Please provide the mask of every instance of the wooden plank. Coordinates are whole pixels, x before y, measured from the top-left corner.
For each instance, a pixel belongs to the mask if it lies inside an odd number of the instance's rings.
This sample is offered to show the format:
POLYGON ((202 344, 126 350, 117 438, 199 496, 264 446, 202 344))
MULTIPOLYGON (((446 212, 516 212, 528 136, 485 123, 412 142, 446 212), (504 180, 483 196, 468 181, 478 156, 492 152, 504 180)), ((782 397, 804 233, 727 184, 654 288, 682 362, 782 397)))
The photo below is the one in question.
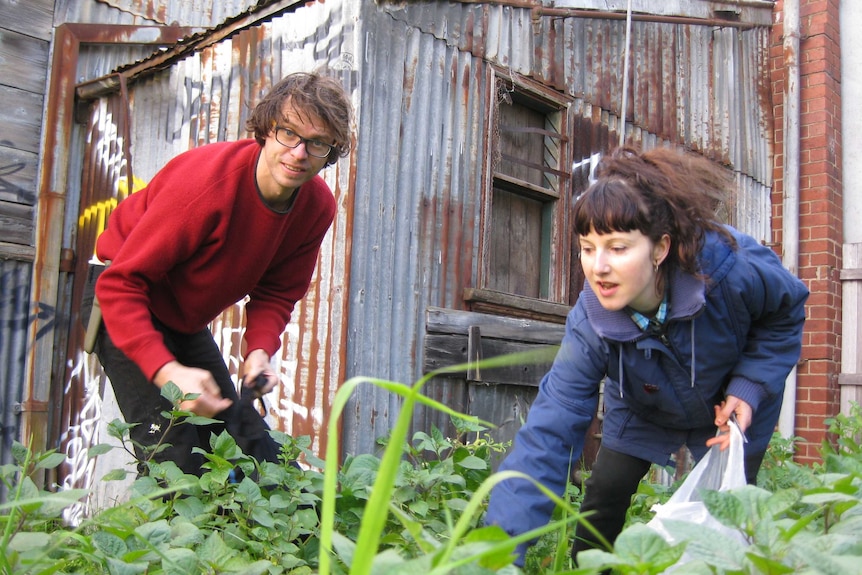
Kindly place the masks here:
POLYGON ((42 115, 44 96, 15 88, 0 85, 0 100, 3 104, 0 108, 0 145, 38 154, 41 133, 42 115))
POLYGON ((542 282, 541 257, 543 250, 543 204, 519 194, 494 189, 492 204, 492 220, 494 224, 489 231, 489 266, 490 270, 487 287, 500 292, 534 298, 541 297, 542 282))
MULTIPOLYGON (((528 386, 536 386, 550 367, 552 361, 542 359, 554 354, 557 346, 531 344, 486 338, 481 338, 479 355, 483 360, 509 354, 534 351, 544 357, 537 357, 536 363, 519 363, 514 365, 489 368, 481 367, 472 373, 471 378, 486 384, 512 384, 528 386)), ((467 363, 469 343, 467 336, 453 335, 428 334, 425 339, 423 371, 427 373, 438 369, 467 363)), ((466 369, 462 378, 467 379, 466 369)))
POLYGON ((855 281, 862 280, 862 269, 856 268, 851 269, 845 268, 840 271, 839 279, 843 281, 855 281))
POLYGON ((862 358, 859 347, 862 342, 862 294, 862 282, 857 281, 862 278, 846 277, 844 273, 859 270, 862 266, 862 243, 843 244, 843 268, 841 272, 842 284, 842 331, 841 364, 843 373, 839 374, 840 396, 840 408, 843 414, 849 413, 849 407, 851 403, 862 398, 862 358))
POLYGON ((20 261, 33 262, 35 258, 35 247, 16 244, 12 244, 4 242, 0 242, 0 260, 15 260, 20 261))
MULTIPOLYGON (((530 406, 536 397, 537 389, 513 385, 485 386, 473 384, 469 386, 469 413, 497 426, 486 433, 497 443, 503 443, 512 441, 526 418, 530 406)), ((505 455, 494 453, 492 457, 491 466, 493 471, 497 470, 505 455)))
POLYGON ((429 306, 426 310, 426 333, 456 334, 465 336, 465 341, 470 328, 478 325, 484 338, 507 339, 515 341, 551 344, 558 344, 564 335, 565 329, 561 324, 537 320, 501 316, 429 306))
POLYGON ((30 205, 34 205, 36 201, 38 154, 19 150, 0 145, 0 200, 30 205))
POLYGON ((50 41, 53 26, 54 0, 22 0, 20 1, 6 1, 0 2, 0 21, 4 27, 41 40, 50 41))
POLYGON ((33 233, 34 207, 0 200, 0 242, 4 242, 29 246, 33 246, 33 233))
POLYGON ((481 312, 489 311, 514 317, 530 318, 535 320, 558 323, 564 323, 571 306, 559 303, 518 296, 494 290, 471 288, 465 288, 463 295, 465 301, 469 302, 474 311, 481 312))
POLYGON ((862 374, 856 373, 841 373, 838 377, 838 382, 839 386, 862 386, 862 374))
POLYGON ((42 40, 36 39, 12 30, 0 29, 0 76, 4 85, 40 94, 44 93, 46 85, 49 51, 49 42, 42 40))

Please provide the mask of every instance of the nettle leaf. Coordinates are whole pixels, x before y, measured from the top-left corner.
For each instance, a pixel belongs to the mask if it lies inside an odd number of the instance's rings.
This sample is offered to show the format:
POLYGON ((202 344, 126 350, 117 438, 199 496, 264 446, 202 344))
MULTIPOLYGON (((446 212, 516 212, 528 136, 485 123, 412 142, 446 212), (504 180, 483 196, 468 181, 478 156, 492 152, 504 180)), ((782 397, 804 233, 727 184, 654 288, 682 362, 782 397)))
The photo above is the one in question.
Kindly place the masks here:
POLYGON ((418 430, 413 436, 413 444, 418 451, 431 451, 437 453, 437 446, 431 436, 426 433, 418 430))
POLYGON ((717 524, 715 529, 706 525, 685 521, 664 518, 661 523, 674 540, 687 543, 685 551, 692 559, 700 559, 710 564, 726 571, 737 571, 742 568, 745 554, 748 545, 740 541, 742 534, 729 528, 720 529, 721 525, 717 524))
POLYGON ((62 453, 53 452, 44 455, 37 460, 35 467, 37 469, 52 469, 60 465, 66 460, 66 456, 62 453))
POLYGON ((770 494, 766 502, 766 512, 762 518, 771 519, 784 514, 800 501, 802 494, 798 489, 784 489, 774 493, 770 494))
MULTIPOLYGON (((196 415, 190 415, 185 417, 184 422, 185 423, 202 426, 215 424, 220 423, 220 420, 215 419, 207 417, 196 415)), ((177 412, 179 414, 183 414, 187 412, 177 412)))
POLYGON ((703 561, 699 560, 691 560, 674 567, 672 571, 673 575, 715 575, 715 570, 710 565, 703 561))
POLYGON ((107 557, 106 559, 110 575, 136 575, 146 573, 149 569, 149 562, 136 562, 128 563, 122 560, 111 557, 107 557))
POLYGON ((40 496, 42 503, 39 511, 46 516, 55 516, 68 507, 75 504, 88 495, 89 491, 85 489, 69 489, 51 493, 42 493, 40 496))
POLYGON ((783 575, 795 572, 796 569, 783 563, 776 559, 761 556, 754 553, 747 553, 746 556, 748 561, 757 568, 757 572, 778 575, 783 575))
POLYGON ((588 549, 577 553, 578 567, 595 570, 603 568, 616 566, 626 563, 615 554, 597 549, 588 549))
POLYGON ((222 431, 220 434, 211 436, 210 443, 213 453, 227 459, 234 459, 240 457, 242 453, 233 437, 226 431, 222 431))
POLYGON ((224 540, 216 532, 212 532, 210 535, 199 548, 199 556, 205 560, 206 564, 213 568, 217 572, 222 571, 224 566, 227 564, 235 553, 235 551, 225 544, 224 540))
POLYGON ((428 503, 423 500, 417 500, 415 501, 411 501, 408 505, 408 509, 414 514, 420 517, 424 517, 427 515, 430 508, 428 503))
POLYGON ((167 400, 173 405, 178 405, 183 399, 183 392, 174 382, 170 381, 163 386, 160 391, 160 395, 167 400))
POLYGON ((376 477, 380 463, 378 458, 369 454, 360 454, 351 460, 348 467, 342 471, 344 474, 342 482, 352 490, 357 491, 362 488, 372 486, 376 477))
POLYGON ((275 526, 275 522, 269 509, 255 505, 252 509, 251 515, 252 519, 260 525, 267 528, 272 528, 275 526))
POLYGON ((677 563, 682 555, 685 545, 672 546, 654 530, 644 524, 635 524, 622 532, 615 542, 614 547, 614 554, 627 564, 646 565, 651 565, 650 573, 659 573, 668 567, 677 563))
POLYGON ((13 457, 16 463, 22 466, 30 456, 30 450, 24 445, 17 441, 13 441, 12 447, 11 449, 13 457))
POLYGON ((450 509, 452 509, 463 512, 469 505, 469 501, 462 498, 452 498, 446 500, 446 506, 450 509))
POLYGON ((87 454, 88 458, 94 458, 100 455, 105 454, 113 450, 115 446, 105 443, 101 443, 91 447, 87 449, 87 454))
POLYGON ((205 539, 205 534, 198 526, 185 519, 176 519, 171 526, 171 544, 175 547, 196 547, 203 543, 205 539))
POLYGON ((701 494, 704 503, 710 514, 721 523, 730 527, 745 527, 747 522, 748 516, 747 510, 740 499, 736 497, 735 493, 704 490, 701 494))
POLYGON ((299 509, 294 513, 290 517, 292 523, 303 532, 311 532, 317 528, 320 521, 317 511, 314 509, 306 508, 304 509, 299 509))
POLYGON ((857 496, 834 491, 830 491, 826 492, 821 492, 805 494, 800 501, 804 504, 816 505, 816 506, 842 503, 846 502, 855 503, 859 501, 857 496))
POLYGON ((94 546, 107 557, 119 557, 130 551, 124 540, 118 536, 112 533, 104 531, 97 531, 92 534, 91 539, 94 546))
POLYGON ((262 496, 260 487, 248 477, 244 477, 241 482, 237 485, 236 496, 238 501, 252 502, 256 504, 264 504, 264 502, 268 503, 262 496))
POLYGON ((194 551, 184 548, 173 548, 165 551, 161 564, 166 575, 185 575, 201 572, 200 563, 198 558, 194 551))
POLYGON ((107 424, 106 429, 109 436, 122 441, 124 438, 128 437, 131 429, 140 423, 127 423, 120 419, 116 418, 107 424))
POLYGON ((22 479, 19 485, 19 491, 16 498, 19 507, 26 512, 31 512, 41 507, 42 503, 40 499, 40 493, 39 489, 30 477, 28 476, 22 479))
POLYGON ((844 555, 862 557, 862 534, 858 533, 843 534, 830 532, 829 534, 812 537, 804 542, 804 547, 822 552, 831 556, 839 556, 844 555))
POLYGON ((793 565, 796 567, 807 566, 815 569, 817 574, 828 575, 846 575, 850 573, 859 573, 859 555, 851 556, 843 556, 834 553, 836 542, 830 540, 829 536, 822 537, 812 538, 805 542, 791 547, 789 555, 794 561, 793 565))
POLYGON ((146 541, 151 545, 156 547, 171 540, 171 529, 169 524, 164 520, 160 520, 155 522, 146 523, 136 528, 135 533, 142 539, 146 541))
POLYGON ((479 470, 483 470, 488 467, 487 463, 483 460, 473 455, 470 455, 457 462, 457 465, 464 468, 468 469, 479 470))
MULTIPOLYGON (((463 539, 464 543, 471 543, 498 544, 505 541, 511 541, 511 538, 501 529, 497 526, 487 526, 472 530, 465 535, 463 539)), ((485 556, 480 560, 479 564, 484 567, 492 570, 497 573, 502 573, 501 569, 512 565, 516 545, 513 543, 509 546, 503 546, 497 551, 485 556)))
POLYGON ((289 494, 281 492, 275 492, 269 499, 269 505, 272 510, 281 510, 293 508, 297 503, 297 499, 289 494))
POLYGON ((854 513, 845 513, 838 522, 837 522, 830 527, 830 533, 841 533, 853 535, 858 534, 862 534, 862 514, 854 513))
MULTIPOLYGON (((273 563, 271 561, 263 560, 259 560, 252 563, 242 565, 242 570, 234 572, 240 572, 244 575, 262 575, 274 572, 282 572, 280 571, 272 571, 273 567, 273 563)), ((290 571, 291 575, 303 575, 298 571, 290 571)), ((282 564, 282 567, 290 568, 294 565, 286 565, 282 564)), ((310 570, 306 572, 311 575, 311 571, 310 570)))
POLYGON ((46 533, 30 532, 19 532, 14 534, 8 544, 7 551, 16 551, 20 553, 25 553, 31 551, 37 551, 48 547, 51 541, 50 535, 46 533))
POLYGON ((453 473, 443 475, 442 479, 444 483, 451 485, 455 485, 461 488, 466 487, 466 481, 464 477, 460 475, 453 473))
POLYGON ((133 495, 146 497, 162 489, 153 476, 142 476, 137 478, 136 478, 131 487, 133 495))
POLYGON ((338 532, 332 532, 332 541, 333 549, 337 555, 348 568, 352 565, 353 557, 356 547, 356 543, 338 532))

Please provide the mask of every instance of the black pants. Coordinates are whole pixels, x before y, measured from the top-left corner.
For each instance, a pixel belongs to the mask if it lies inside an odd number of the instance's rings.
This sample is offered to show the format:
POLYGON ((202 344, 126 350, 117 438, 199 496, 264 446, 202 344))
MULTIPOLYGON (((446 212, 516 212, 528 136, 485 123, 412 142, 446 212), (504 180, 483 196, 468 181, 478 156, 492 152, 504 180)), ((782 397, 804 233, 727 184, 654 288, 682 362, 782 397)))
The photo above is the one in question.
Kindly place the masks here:
MULTIPOLYGON (((637 490, 640 480, 646 475, 651 465, 649 461, 623 454, 603 447, 599 451, 590 475, 586 482, 584 499, 581 505, 581 512, 591 512, 585 519, 612 544, 623 528, 632 496, 637 490)), ((596 537, 581 523, 577 523, 572 551, 572 558, 576 557, 577 553, 583 550, 602 547, 596 537)))
MULTIPOLYGON (((580 508, 582 512, 592 512, 586 519, 609 543, 613 544, 624 526, 627 512, 640 481, 649 470, 651 462, 602 447, 599 451, 590 475, 586 482, 584 498, 580 508)), ((583 550, 602 547, 595 536, 579 522, 576 527, 575 540, 572 550, 572 556, 575 560, 577 553, 583 550)), ((764 453, 745 454, 745 463, 746 479, 749 484, 755 484, 764 453)))
MULTIPOLYGON (((223 397, 234 400, 232 406, 215 416, 221 423, 206 425, 183 424, 174 426, 162 441, 171 445, 153 457, 156 462, 173 461, 186 473, 200 476, 204 471, 201 467, 205 460, 202 454, 193 452, 194 446, 210 452, 210 434, 218 434, 227 429, 237 442, 242 451, 261 460, 277 461, 278 447, 267 432, 268 426, 249 401, 241 402, 220 351, 208 329, 192 334, 182 334, 169 329, 153 317, 154 326, 162 333, 167 347, 182 365, 204 369, 212 373, 223 397)), ((161 396, 161 390, 145 376, 138 366, 116 347, 103 326, 100 330, 95 351, 113 387, 119 408, 126 422, 139 424, 131 429, 131 438, 137 443, 148 446, 156 445, 168 427, 168 421, 161 413, 172 409, 171 404, 161 396)), ((147 456, 136 445, 136 455, 140 461, 147 456)), ((139 465, 139 474, 146 468, 139 465)))

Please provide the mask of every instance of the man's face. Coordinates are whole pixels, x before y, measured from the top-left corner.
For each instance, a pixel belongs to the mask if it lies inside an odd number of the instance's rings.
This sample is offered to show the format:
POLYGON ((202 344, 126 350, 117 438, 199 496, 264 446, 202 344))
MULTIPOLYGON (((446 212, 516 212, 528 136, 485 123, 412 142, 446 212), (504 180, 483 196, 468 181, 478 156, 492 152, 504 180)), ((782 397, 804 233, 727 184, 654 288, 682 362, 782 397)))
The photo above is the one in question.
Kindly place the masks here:
POLYGON ((294 107, 289 99, 283 105, 281 116, 266 137, 257 170, 257 179, 262 195, 271 205, 276 206, 290 199, 294 191, 304 183, 313 178, 326 164, 328 158, 313 156, 325 153, 325 145, 333 143, 333 139, 321 119, 314 115, 294 107))

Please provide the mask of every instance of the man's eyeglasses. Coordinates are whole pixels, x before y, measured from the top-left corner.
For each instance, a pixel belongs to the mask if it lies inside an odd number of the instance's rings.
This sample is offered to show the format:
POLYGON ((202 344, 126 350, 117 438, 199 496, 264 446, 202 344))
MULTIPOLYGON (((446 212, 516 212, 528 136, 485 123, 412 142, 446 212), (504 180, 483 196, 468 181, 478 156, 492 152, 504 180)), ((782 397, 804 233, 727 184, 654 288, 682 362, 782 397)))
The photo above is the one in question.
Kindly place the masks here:
POLYGON ((275 126, 274 130, 275 138, 281 145, 291 148, 295 148, 304 142, 306 151, 309 155, 319 158, 327 158, 335 146, 317 140, 304 138, 293 131, 287 128, 275 126))

